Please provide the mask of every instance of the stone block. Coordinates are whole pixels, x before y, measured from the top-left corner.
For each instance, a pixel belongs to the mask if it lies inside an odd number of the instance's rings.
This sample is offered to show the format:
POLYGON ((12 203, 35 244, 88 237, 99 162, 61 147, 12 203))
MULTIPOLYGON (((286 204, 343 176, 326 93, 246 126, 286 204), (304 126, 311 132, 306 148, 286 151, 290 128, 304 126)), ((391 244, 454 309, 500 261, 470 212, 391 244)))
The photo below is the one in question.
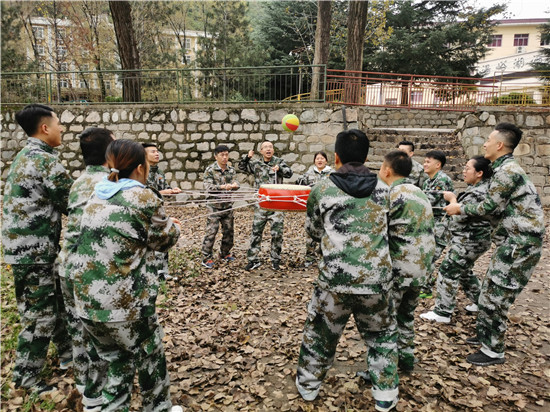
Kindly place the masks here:
POLYGON ((165 123, 163 127, 164 131, 169 132, 173 132, 175 129, 174 125, 169 123, 165 123))
POLYGON ((197 143, 196 148, 197 152, 198 151, 204 152, 209 150, 209 143, 207 142, 199 142, 201 143, 197 143))
POLYGON ((133 123, 132 126, 132 131, 136 132, 143 131, 145 127, 145 125, 141 123, 133 123))
POLYGON ((86 122, 89 123, 95 124, 99 123, 101 119, 100 114, 96 111, 91 111, 86 118, 86 122))
POLYGON ((212 123, 211 125, 211 129, 214 131, 221 131, 222 129, 222 123, 216 122, 218 123, 212 123))
POLYGON ((521 143, 515 148, 514 152, 514 156, 522 156, 527 155, 531 153, 531 146, 525 143, 521 143))
POLYGON ((260 119, 255 109, 243 109, 241 112, 241 120, 247 121, 256 122, 260 119))
POLYGON ((251 142, 241 142, 243 143, 239 143, 238 146, 239 152, 243 153, 243 154, 248 152, 251 150, 257 151, 256 150, 256 144, 251 142))
POLYGON ((163 132, 158 135, 158 141, 161 142, 167 142, 171 139, 171 135, 167 133, 163 132))
POLYGON ((550 156, 550 144, 541 144, 536 146, 536 151, 537 155, 542 156, 550 156))
POLYGON ((178 112, 177 114, 176 110, 171 110, 170 115, 170 119, 172 123, 177 123, 178 121, 178 112))
POLYGON ((167 141, 163 146, 163 150, 164 152, 169 151, 175 150, 179 147, 173 142, 171 141, 167 141))
POLYGON ((128 120, 128 112, 126 110, 122 110, 120 113, 120 118, 123 122, 124 121, 128 120))
POLYGON ((158 132, 162 131, 162 126, 159 124, 155 124, 147 123, 146 126, 146 130, 150 132, 158 132))
POLYGON ((268 121, 270 122, 281 123, 283 117, 287 114, 289 114, 288 110, 284 109, 277 109, 279 110, 274 110, 269 112, 268 117, 268 121))
POLYGON ((217 121, 224 121, 228 116, 226 112, 222 110, 215 110, 212 114, 212 120, 217 121))
POLYGON ((174 170, 181 170, 183 167, 183 165, 181 161, 177 159, 172 159, 169 164, 171 169, 174 170))
POLYGON ((538 115, 534 116, 527 116, 525 120, 525 125, 529 127, 538 127, 544 125, 544 120, 542 116, 541 115, 538 115))
POLYGON ((177 111, 179 112, 178 113, 179 121, 181 121, 181 122, 187 119, 187 112, 181 109, 177 111))
POLYGON ((118 128, 119 131, 127 131, 131 130, 131 125, 127 123, 123 123, 125 124, 119 124, 117 128, 118 128))
POLYGON ((75 119, 75 115, 70 111, 68 110, 66 110, 62 112, 60 119, 61 124, 66 125, 64 124, 70 123, 75 119))
POLYGON ((243 125, 241 124, 234 124, 233 127, 233 131, 238 132, 243 131, 243 125))
POLYGON ((189 113, 189 120, 193 121, 202 122, 206 122, 210 121, 211 116, 209 115, 211 114, 205 111, 193 111, 189 113))
POLYGON ((209 123, 200 123, 202 124, 198 124, 197 129, 199 131, 209 131, 211 130, 210 125, 209 123))
POLYGON ((79 133, 83 131, 84 129, 82 125, 76 124, 78 125, 72 125, 69 127, 69 131, 79 133))
POLYGON ((240 121, 239 115, 236 113, 233 112, 229 114, 229 120, 231 123, 235 123, 240 121))
POLYGON ((187 160, 185 163, 185 168, 189 170, 198 170, 200 166, 200 161, 196 160, 196 161, 187 160))
POLYGON ((249 140, 249 135, 245 133, 231 133, 229 136, 229 140, 237 140, 235 141, 249 140))

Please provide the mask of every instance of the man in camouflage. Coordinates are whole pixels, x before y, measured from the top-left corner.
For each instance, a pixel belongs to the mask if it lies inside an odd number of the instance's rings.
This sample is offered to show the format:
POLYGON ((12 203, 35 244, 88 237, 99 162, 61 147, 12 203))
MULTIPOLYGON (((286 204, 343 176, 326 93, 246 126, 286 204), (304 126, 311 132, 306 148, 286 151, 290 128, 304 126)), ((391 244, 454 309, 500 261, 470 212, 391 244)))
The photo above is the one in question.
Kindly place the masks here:
MULTIPOLYGON (((456 297, 460 285, 472 303, 465 308, 471 312, 477 312, 477 306, 480 290, 480 282, 472 269, 477 259, 491 247, 491 224, 487 219, 477 216, 458 215, 451 217, 449 226, 450 244, 449 250, 440 266, 436 284, 437 294, 433 311, 421 314, 421 318, 442 323, 450 323, 456 304, 456 297)), ((458 195, 458 201, 465 205, 481 203, 486 197, 492 172, 490 161, 481 156, 476 156, 468 161, 463 172, 464 180, 468 185, 467 189, 458 195)), ((445 194, 445 198, 451 200, 455 198, 451 192, 445 194)))
POLYGON ((412 184, 408 183, 406 179, 412 168, 412 161, 405 152, 399 150, 388 153, 385 157, 378 176, 389 186, 390 207, 388 227, 390 256, 392 261, 393 281, 393 301, 399 335, 398 342, 399 359, 398 364, 399 368, 405 372, 413 371, 415 361, 414 352, 414 313, 419 301, 420 288, 425 283, 426 277, 432 270, 432 261, 435 248, 435 241, 433 233, 433 217, 431 205, 428 199, 421 189, 412 184))
POLYGON ((319 264, 319 274, 308 309, 298 363, 296 385, 301 396, 308 401, 315 400, 320 390, 321 384, 333 362, 338 342, 349 318, 353 314, 358 329, 368 348, 367 360, 376 410, 388 411, 396 407, 398 394, 397 354, 397 331, 391 305, 392 266, 387 238, 387 214, 389 209, 388 187, 364 166, 369 147, 369 140, 364 133, 354 128, 337 134, 335 146, 335 161, 336 171, 313 187, 307 202, 306 231, 310 236, 321 244, 322 257, 319 264))
POLYGON ((72 339, 73 357, 73 370, 76 387, 83 396, 83 405, 92 408, 102 404, 101 390, 106 380, 105 372, 107 367, 98 356, 83 327, 82 322, 76 311, 74 298, 73 281, 73 272, 67 262, 69 254, 74 253, 79 235, 83 210, 94 191, 95 185, 108 176, 109 172, 105 158, 105 152, 110 142, 114 140, 112 132, 103 128, 92 127, 83 131, 80 137, 80 145, 86 169, 73 184, 69 194, 67 222, 63 236, 63 246, 59 255, 59 260, 61 283, 61 288, 67 313, 68 329, 72 339))
POLYGON ((405 152, 411 158, 412 164, 412 169, 410 174, 407 178, 407 182, 412 184, 422 189, 425 181, 429 179, 429 177, 424 170, 423 166, 415 160, 413 158, 415 148, 413 142, 403 140, 398 145, 398 149, 405 152))
MULTIPOLYGON (((258 257, 261 249, 262 234, 267 222, 271 221, 271 256, 272 266, 274 270, 280 270, 281 253, 283 238, 283 231, 284 221, 282 212, 278 212, 265 210, 256 205, 254 215, 249 249, 247 253, 248 263, 245 269, 249 271, 258 268, 261 264, 258 257)), ((254 176, 255 187, 258 188, 263 184, 283 183, 283 178, 290 178, 293 173, 290 167, 281 158, 274 156, 274 148, 272 142, 266 141, 260 145, 260 152, 263 159, 253 159, 254 151, 250 150, 248 154, 244 156, 239 163, 239 169, 254 176)))
MULTIPOLYGON (((447 204, 444 198, 443 191, 454 191, 454 186, 451 179, 441 170, 444 166, 446 162, 446 156, 442 151, 436 150, 428 152, 425 157, 424 165, 424 169, 429 178, 424 183, 422 189, 430 201, 432 208, 434 219, 434 233, 436 245, 433 261, 435 263, 447 245, 448 241, 448 219, 443 209, 447 204)), ((435 282, 435 276, 429 275, 424 286, 422 288, 420 298, 431 298, 433 289, 435 282)))
POLYGON ((156 301, 159 285, 157 274, 150 270, 149 251, 154 250, 164 253, 177 242, 180 232, 177 220, 166 217, 160 196, 145 185, 148 170, 144 153, 142 163, 135 167, 136 160, 128 160, 126 168, 112 159, 109 153, 125 153, 118 146, 133 144, 143 152, 141 146, 129 140, 114 140, 107 150, 107 159, 111 168, 110 180, 103 180, 96 185, 93 195, 84 208, 75 252, 69 255, 68 264, 74 272, 74 286, 76 309, 100 357, 108 366, 107 380, 102 391, 102 411, 117 411, 129 409, 135 372, 137 368, 142 400, 142 411, 171 411, 170 383, 162 341, 163 332, 156 313, 156 301))
POLYGON ((205 191, 206 189, 216 201, 207 205, 208 216, 207 218, 206 233, 203 241, 202 250, 203 258, 202 265, 210 269, 214 267, 212 252, 217 232, 220 225, 222 229, 222 236, 220 252, 220 258, 228 262, 233 261, 234 257, 230 253, 234 243, 234 215, 233 211, 230 191, 238 190, 240 186, 236 178, 236 173, 234 168, 228 164, 229 156, 229 148, 224 145, 218 145, 214 151, 215 162, 206 168, 204 175, 203 182, 205 191))
POLYGON ((73 181, 61 163, 54 148, 60 146, 63 129, 57 116, 50 107, 37 104, 27 106, 16 114, 16 120, 29 137, 26 145, 16 156, 11 166, 4 188, 2 238, 5 262, 12 265, 17 303, 21 327, 18 339, 13 377, 16 387, 31 388, 40 394, 52 393, 55 389, 41 380, 40 373, 45 363, 50 340, 56 345, 61 367, 67 369, 71 361, 71 347, 65 324, 66 319, 55 262, 59 249, 62 214, 66 214, 69 190, 73 181))
POLYGON ((484 144, 485 157, 491 161, 494 173, 489 184, 487 196, 481 203, 464 205, 453 200, 445 209, 449 215, 463 214, 474 216, 493 216, 498 218, 496 228, 493 232, 492 239, 496 246, 483 282, 478 303, 479 309, 477 321, 477 338, 469 338, 468 343, 481 344, 481 350, 467 357, 467 361, 475 365, 482 366, 504 363, 505 335, 508 310, 529 280, 541 256, 543 238, 545 230, 543 212, 540 199, 533 184, 514 158, 513 151, 521 140, 522 132, 517 126, 509 123, 499 123, 484 144))

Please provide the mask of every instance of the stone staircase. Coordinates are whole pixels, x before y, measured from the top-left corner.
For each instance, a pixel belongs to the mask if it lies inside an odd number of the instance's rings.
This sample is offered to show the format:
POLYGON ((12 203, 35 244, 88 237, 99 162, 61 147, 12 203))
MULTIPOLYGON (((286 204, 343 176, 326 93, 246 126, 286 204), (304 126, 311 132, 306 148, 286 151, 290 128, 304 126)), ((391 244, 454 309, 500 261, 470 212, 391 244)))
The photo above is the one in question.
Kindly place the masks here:
POLYGON ((371 128, 367 130, 370 141, 370 147, 367 166, 374 171, 378 171, 382 163, 384 155, 391 150, 395 150, 399 142, 405 140, 413 142, 415 146, 415 150, 414 159, 421 164, 423 164, 425 154, 432 150, 441 150, 446 154, 447 160, 446 164, 443 169, 446 174, 450 176, 457 190, 463 190, 466 186, 463 181, 462 174, 462 170, 467 160, 463 147, 454 129, 394 128, 371 128))

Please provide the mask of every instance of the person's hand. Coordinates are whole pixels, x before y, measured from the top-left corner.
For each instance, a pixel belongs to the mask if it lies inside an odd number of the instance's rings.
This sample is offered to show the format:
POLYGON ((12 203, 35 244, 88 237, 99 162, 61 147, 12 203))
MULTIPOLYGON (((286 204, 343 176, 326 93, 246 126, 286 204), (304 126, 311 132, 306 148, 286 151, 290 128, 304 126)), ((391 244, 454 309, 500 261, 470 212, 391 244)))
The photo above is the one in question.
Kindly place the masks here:
POLYGON ((181 228, 182 224, 179 219, 172 217, 171 218, 174 223, 175 224, 179 226, 180 232, 181 230, 181 228))
POLYGON ((251 149, 248 153, 248 158, 252 158, 254 154, 254 151, 252 150, 251 149))
POLYGON ((460 208, 460 204, 455 202, 453 203, 451 203, 442 209, 449 215, 460 215, 461 213, 460 208))
POLYGON ((457 201, 456 195, 452 192, 448 191, 443 191, 443 196, 446 201, 450 203, 456 203, 457 201))
POLYGON ((239 188, 239 184, 236 182, 235 182, 230 185, 230 189, 237 189, 239 188))
POLYGON ((181 189, 177 187, 175 188, 170 189, 173 191, 170 193, 175 194, 181 193, 181 189))
POLYGON ((280 166, 276 165, 271 169, 275 172, 279 171, 279 167, 280 166))

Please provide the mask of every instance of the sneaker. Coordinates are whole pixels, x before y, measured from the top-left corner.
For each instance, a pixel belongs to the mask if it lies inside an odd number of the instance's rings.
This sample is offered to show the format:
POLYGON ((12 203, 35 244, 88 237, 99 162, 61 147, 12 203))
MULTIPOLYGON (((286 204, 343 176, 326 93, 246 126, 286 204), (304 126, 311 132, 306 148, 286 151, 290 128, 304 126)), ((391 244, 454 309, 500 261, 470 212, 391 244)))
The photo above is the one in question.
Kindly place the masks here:
POLYGON ((396 406, 398 402, 398 398, 393 399, 395 400, 389 401, 382 401, 376 400, 375 406, 375 410, 383 412, 387 412, 391 410, 396 406))
POLYGON ((468 362, 477 366, 488 366, 498 364, 502 364, 506 362, 504 358, 493 358, 480 351, 476 352, 476 353, 468 355, 466 359, 468 362))
POLYGON ((432 299, 433 297, 433 295, 431 291, 421 291, 419 295, 419 298, 424 299, 432 299))
POLYGON ((430 311, 419 315, 423 319, 435 321, 439 323, 450 323, 451 319, 452 318, 448 317, 437 315, 434 311, 430 311))
POLYGON ((316 389, 312 390, 304 388, 298 381, 298 377, 296 377, 296 379, 295 383, 299 393, 304 400, 307 401, 312 401, 316 399, 320 391, 320 386, 316 389))
POLYGON ((255 269, 256 269, 261 266, 261 262, 256 262, 250 261, 245 268, 246 271, 251 271, 255 269))
POLYGON ((367 383, 371 383, 371 379, 370 375, 368 371, 358 371, 355 376, 360 378, 367 383))
POLYGON ((172 406, 170 410, 170 412, 183 412, 183 408, 180 406, 172 406))
POLYGON ((102 408, 102 405, 98 405, 100 406, 84 406, 83 408, 83 412, 101 412, 102 408))
POLYGON ((466 306, 465 309, 466 311, 471 312, 478 312, 479 310, 478 305, 474 303, 471 304, 466 306))
POLYGON ((35 393, 40 397, 44 396, 45 395, 52 395, 56 393, 58 391, 56 387, 49 385, 48 385, 44 382, 42 381, 32 386, 30 390, 34 393, 35 393))
POLYGON ((273 261, 272 264, 272 269, 276 271, 279 271, 280 269, 280 263, 277 261, 273 261))
POLYGON ((477 337, 478 336, 474 336, 466 339, 466 343, 468 343, 470 345, 477 346, 481 345, 481 343, 477 337))
POLYGON ((308 268, 314 264, 314 262, 312 261, 307 261, 304 263, 304 267, 307 268, 308 268))
POLYGON ((201 262, 201 265, 207 268, 208 269, 212 269, 214 267, 214 263, 212 259, 206 259, 201 262))
POLYGON ((220 258, 225 261, 229 263, 230 262, 231 262, 235 261, 235 257, 234 257, 230 254, 229 254, 225 256, 221 256, 220 254, 220 258))
POLYGON ((406 358, 400 358, 398 362, 398 366, 399 370, 406 374, 411 373, 414 369, 414 364, 415 362, 414 357, 408 357, 406 358))
POLYGON ((73 360, 71 359, 66 359, 68 360, 60 361, 59 368, 62 370, 67 370, 73 366, 73 360))

